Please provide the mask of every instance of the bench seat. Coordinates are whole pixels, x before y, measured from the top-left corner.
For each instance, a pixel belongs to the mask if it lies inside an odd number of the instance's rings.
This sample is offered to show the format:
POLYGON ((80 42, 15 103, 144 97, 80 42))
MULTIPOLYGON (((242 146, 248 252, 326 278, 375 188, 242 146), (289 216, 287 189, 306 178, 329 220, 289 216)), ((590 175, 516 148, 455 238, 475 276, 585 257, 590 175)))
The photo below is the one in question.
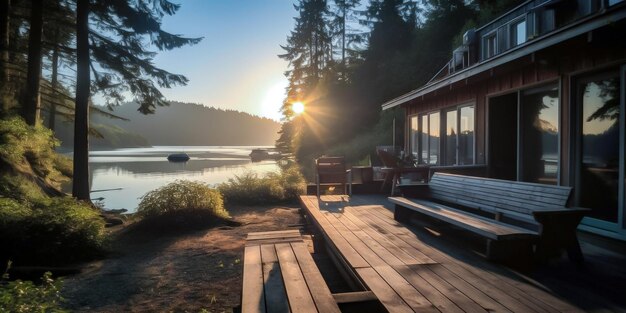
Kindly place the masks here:
POLYGON ((298 230, 250 233, 247 238, 244 253, 244 265, 241 312, 246 313, 277 312, 340 312, 338 305, 323 278, 298 230))

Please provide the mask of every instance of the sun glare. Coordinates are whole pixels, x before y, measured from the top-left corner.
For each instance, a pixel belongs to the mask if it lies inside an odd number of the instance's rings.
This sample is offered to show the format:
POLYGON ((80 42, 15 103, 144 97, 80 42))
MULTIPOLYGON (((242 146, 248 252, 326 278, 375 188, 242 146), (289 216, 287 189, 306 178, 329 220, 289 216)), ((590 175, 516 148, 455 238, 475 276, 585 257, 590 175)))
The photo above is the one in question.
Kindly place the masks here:
POLYGON ((292 104, 292 110, 297 116, 305 111, 305 107, 304 103, 300 102, 296 102, 292 104))
POLYGON ((285 93, 285 89, 289 82, 285 80, 277 83, 270 87, 267 91, 261 103, 261 115, 278 121, 281 119, 282 115, 280 111, 284 100, 286 96, 285 93))

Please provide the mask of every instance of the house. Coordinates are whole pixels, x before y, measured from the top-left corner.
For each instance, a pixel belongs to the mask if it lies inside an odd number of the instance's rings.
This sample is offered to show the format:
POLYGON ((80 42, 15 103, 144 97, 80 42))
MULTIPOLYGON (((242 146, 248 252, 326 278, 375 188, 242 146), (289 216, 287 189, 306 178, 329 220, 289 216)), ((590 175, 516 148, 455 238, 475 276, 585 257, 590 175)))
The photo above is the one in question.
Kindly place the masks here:
POLYGON ((463 35, 463 45, 455 50, 450 61, 426 85, 383 104, 383 109, 404 108, 407 117, 405 151, 410 152, 417 162, 431 165, 434 170, 502 179, 574 187, 569 206, 591 208, 590 212, 581 224, 580 229, 615 238, 626 240, 626 163, 624 159, 626 152, 626 0, 529 0, 480 28, 469 30, 463 35))

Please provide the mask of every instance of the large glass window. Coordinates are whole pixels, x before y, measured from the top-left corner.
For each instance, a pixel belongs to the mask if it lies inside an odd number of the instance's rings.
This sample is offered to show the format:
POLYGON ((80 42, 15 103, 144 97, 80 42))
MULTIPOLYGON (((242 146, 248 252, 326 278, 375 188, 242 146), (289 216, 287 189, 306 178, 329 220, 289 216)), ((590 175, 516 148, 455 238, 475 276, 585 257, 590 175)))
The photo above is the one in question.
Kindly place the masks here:
POLYGON ((418 117, 413 115, 410 119, 410 139, 411 154, 414 159, 418 159, 419 149, 419 140, 418 117))
POLYGON ((438 164, 440 133, 440 115, 437 111, 437 113, 433 113, 429 114, 429 157, 428 164, 438 164))
POLYGON ((619 204, 619 149, 625 143, 620 143, 620 77, 618 72, 597 76, 580 82, 578 94, 580 106, 579 126, 579 144, 577 189, 577 206, 593 209, 587 216, 610 222, 617 222, 619 204))
POLYGON ((474 163, 474 106, 462 106, 446 112, 446 128, 444 144, 445 150, 445 160, 444 165, 465 165, 474 163))
POLYGON ((459 161, 459 165, 465 165, 474 163, 474 106, 466 106, 460 108, 459 128, 458 149, 459 161))
POLYGON ((427 164, 438 164, 439 160, 440 123, 440 115, 438 111, 434 113, 426 114, 421 116, 421 123, 420 128, 421 134, 420 139, 421 155, 418 163, 427 164))
POLYGON ((559 102, 558 89, 555 85, 542 88, 534 89, 523 91, 520 96, 521 103, 520 120, 521 132, 520 137, 522 145, 521 148, 521 181, 534 182, 548 184, 557 184, 558 166, 558 135, 559 131, 558 126, 559 102))
POLYGON ((457 136, 458 132, 457 123, 457 110, 455 110, 446 112, 446 122, 445 145, 445 165, 455 165, 457 158, 457 136))

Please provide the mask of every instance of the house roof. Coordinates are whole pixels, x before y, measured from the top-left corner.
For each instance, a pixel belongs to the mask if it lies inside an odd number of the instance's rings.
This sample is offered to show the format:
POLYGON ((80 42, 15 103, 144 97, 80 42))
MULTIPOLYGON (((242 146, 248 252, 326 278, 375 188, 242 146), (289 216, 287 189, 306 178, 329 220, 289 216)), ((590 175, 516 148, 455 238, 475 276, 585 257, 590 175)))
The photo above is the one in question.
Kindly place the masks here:
POLYGON ((536 52, 559 43, 621 20, 626 19, 626 6, 619 6, 603 12, 587 17, 543 35, 534 40, 525 43, 489 59, 475 64, 437 81, 430 82, 419 88, 381 104, 384 111, 428 94, 435 91, 451 85, 455 83, 485 72, 496 67, 536 52))

